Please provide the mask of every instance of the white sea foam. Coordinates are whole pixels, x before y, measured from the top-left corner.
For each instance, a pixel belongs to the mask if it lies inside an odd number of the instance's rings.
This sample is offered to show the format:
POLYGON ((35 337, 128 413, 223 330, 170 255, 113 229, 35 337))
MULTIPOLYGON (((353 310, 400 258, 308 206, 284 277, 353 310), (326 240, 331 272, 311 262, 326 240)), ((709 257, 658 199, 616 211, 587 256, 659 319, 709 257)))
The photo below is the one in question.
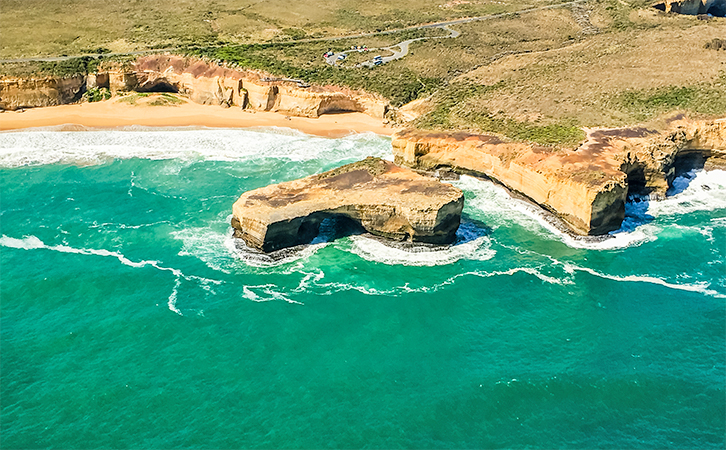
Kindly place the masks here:
POLYGON ((337 282, 324 282, 325 275, 322 270, 310 273, 302 272, 304 276, 292 292, 306 292, 318 295, 329 295, 349 291, 354 291, 371 296, 396 296, 408 293, 433 293, 469 277, 488 278, 502 276, 512 276, 518 273, 525 273, 535 277, 548 284, 563 285, 573 284, 572 279, 565 277, 548 276, 540 271, 541 267, 518 267, 510 269, 495 271, 483 271, 479 270, 463 272, 452 276, 440 282, 419 286, 412 286, 408 283, 383 289, 372 286, 365 286, 353 283, 337 282))
POLYGON ((181 278, 176 276, 175 284, 171 293, 168 299, 167 305, 170 310, 180 315, 183 315, 179 309, 176 306, 178 291, 181 284, 181 278))
MULTIPOLYGON (((465 212, 481 218, 494 229, 516 223, 544 238, 555 238, 572 248, 599 250, 609 250, 627 248, 656 240, 663 227, 650 222, 660 217, 684 215, 698 211, 710 211, 726 209, 726 170, 690 172, 674 181, 674 192, 679 192, 661 201, 629 202, 626 206, 626 215, 621 228, 599 239, 590 237, 578 237, 562 231, 552 224, 548 219, 548 215, 540 208, 525 201, 512 198, 505 189, 487 181, 465 176, 453 183, 467 193, 465 212)), ((712 219, 716 226, 726 225, 726 220, 712 219)))
POLYGON ((647 212, 651 216, 656 217, 680 215, 684 215, 699 211, 705 211, 726 210, 726 170, 714 170, 712 171, 692 171, 673 181, 674 189, 678 193, 660 201, 649 202, 647 212))
POLYGON ((403 248, 388 244, 378 239, 366 236, 351 236, 352 246, 352 252, 366 260, 391 265, 422 266, 434 266, 451 264, 462 259, 484 261, 494 257, 496 251, 490 248, 490 240, 485 235, 472 240, 449 246, 439 246, 414 245, 403 248))
POLYGON ((256 285, 244 286, 242 297, 248 300, 256 302, 278 301, 281 300, 290 303, 303 305, 303 303, 290 299, 287 295, 276 290, 277 286, 273 284, 266 284, 262 285, 256 285), (256 290, 262 291, 259 293, 254 291, 256 290))
POLYGON ((545 239, 556 239, 573 248, 600 250, 618 249, 640 244, 655 239, 655 228, 647 226, 629 228, 626 226, 617 232, 603 238, 577 237, 565 232, 554 226, 548 218, 548 214, 539 207, 525 201, 511 197, 505 189, 489 181, 483 180, 468 176, 462 176, 459 181, 453 183, 466 192, 465 212, 483 221, 494 229, 503 226, 507 227, 517 224, 545 239))
POLYGON ((719 298, 726 298, 726 294, 721 293, 715 290, 709 289, 711 283, 707 282, 699 282, 687 284, 672 283, 661 278, 645 275, 630 275, 622 276, 606 274, 593 269, 568 263, 562 263, 564 270, 573 274, 578 271, 588 273, 591 275, 605 279, 622 282, 638 282, 659 285, 670 289, 700 293, 719 298))
POLYGON ((228 252, 227 242, 228 236, 224 234, 214 231, 211 227, 200 227, 198 228, 189 228, 171 233, 172 237, 182 241, 182 248, 178 254, 181 256, 192 256, 198 258, 207 265, 211 269, 225 273, 231 273, 232 261, 228 252))
POLYGON ((235 161, 263 158, 284 159, 292 161, 322 160, 330 161, 369 156, 385 156, 391 153, 389 140, 371 133, 356 134, 337 139, 308 136, 301 133, 269 129, 198 129, 194 128, 160 129, 129 128, 131 129, 78 132, 53 131, 15 132, 0 133, 0 167, 12 167, 61 163, 65 164, 88 165, 102 164, 115 159, 141 158, 154 160, 177 159, 184 161, 204 160, 235 161))
POLYGON ((231 231, 225 236, 224 245, 228 252, 238 261, 243 263, 247 266, 254 268, 262 268, 283 267, 296 262, 307 260, 319 250, 328 245, 328 243, 322 243, 306 245, 284 249, 268 254, 249 247, 245 244, 243 240, 233 237, 231 231))
POLYGON ((146 260, 136 262, 128 259, 123 254, 102 249, 96 249, 76 248, 65 245, 48 245, 35 236, 26 236, 19 239, 2 235, 0 238, 0 246, 11 248, 29 250, 43 249, 56 252, 65 253, 116 258, 122 264, 130 267, 139 268, 150 266, 158 270, 170 272, 175 276, 175 285, 170 295, 168 304, 169 309, 179 314, 182 314, 176 307, 177 290, 181 279, 195 282, 203 286, 207 286, 210 284, 221 284, 221 281, 190 275, 186 275, 177 269, 161 266, 158 261, 146 260))

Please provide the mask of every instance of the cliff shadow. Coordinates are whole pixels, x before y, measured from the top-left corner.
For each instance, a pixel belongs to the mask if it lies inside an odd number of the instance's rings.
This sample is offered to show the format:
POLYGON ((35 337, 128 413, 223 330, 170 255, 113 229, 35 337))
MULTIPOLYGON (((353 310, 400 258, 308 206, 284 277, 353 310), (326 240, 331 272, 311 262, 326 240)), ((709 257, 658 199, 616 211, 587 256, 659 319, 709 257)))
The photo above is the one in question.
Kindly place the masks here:
POLYGON ((674 164, 675 172, 666 195, 671 196, 679 194, 687 189, 691 182, 695 177, 697 172, 703 170, 710 155, 710 152, 702 151, 689 151, 679 153, 676 157, 674 164))
POLYGON ((492 232, 492 228, 487 225, 482 221, 472 218, 466 214, 462 214, 460 225, 456 233, 456 239, 452 246, 458 245, 473 241, 481 237, 489 236, 492 232))
MULTIPOLYGON (((620 229, 613 233, 634 231, 637 227, 653 221, 654 217, 647 213, 652 201, 658 201, 651 198, 650 191, 646 185, 646 177, 643 168, 634 167, 627 174, 628 192, 625 205, 625 215, 620 229)), ((676 157, 672 166, 674 170, 668 181, 668 189, 665 194, 666 198, 679 194, 686 190, 699 171, 704 170, 707 161, 711 155, 709 151, 702 150, 681 151, 676 157)))
POLYGON ((651 215, 647 213, 650 205, 651 200, 649 196, 643 196, 636 194, 629 194, 626 199, 624 217, 619 229, 610 233, 615 234, 626 232, 631 232, 640 226, 641 226, 649 223, 656 219, 651 215))
MULTIPOLYGON (((367 233, 365 229, 356 221, 344 215, 335 214, 325 216, 317 225, 317 231, 310 230, 311 234, 315 232, 315 236, 310 242, 310 244, 327 243, 345 237, 353 235, 358 235, 367 233)), ((316 226, 309 222, 305 222, 312 224, 308 226, 316 226)))
POLYGON ((151 93, 179 93, 179 87, 175 84, 171 82, 164 78, 159 78, 150 82, 144 83, 137 86, 135 90, 138 92, 151 93))

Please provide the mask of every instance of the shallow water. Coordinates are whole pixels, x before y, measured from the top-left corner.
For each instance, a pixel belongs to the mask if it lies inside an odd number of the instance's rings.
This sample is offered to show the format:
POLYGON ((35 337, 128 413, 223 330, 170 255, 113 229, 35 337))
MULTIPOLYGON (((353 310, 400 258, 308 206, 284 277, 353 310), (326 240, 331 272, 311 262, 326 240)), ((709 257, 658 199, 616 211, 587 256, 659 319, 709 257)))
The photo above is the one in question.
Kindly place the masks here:
POLYGON ((549 227, 533 206, 513 199, 493 184, 466 176, 454 183, 465 191, 466 204, 457 244, 447 249, 393 247, 364 235, 317 243, 273 260, 249 251, 230 237, 231 204, 246 190, 323 171, 371 155, 391 158, 390 140, 370 134, 329 140, 287 130, 129 129, 79 132, 37 131, 0 133, 2 200, 0 218, 2 393, 1 444, 3 448, 193 447, 216 448, 298 448, 337 447, 724 448, 726 413, 724 398, 726 339, 726 171, 693 172, 676 181, 676 194, 661 202, 628 203, 627 220, 613 238, 597 243, 576 240, 549 227))

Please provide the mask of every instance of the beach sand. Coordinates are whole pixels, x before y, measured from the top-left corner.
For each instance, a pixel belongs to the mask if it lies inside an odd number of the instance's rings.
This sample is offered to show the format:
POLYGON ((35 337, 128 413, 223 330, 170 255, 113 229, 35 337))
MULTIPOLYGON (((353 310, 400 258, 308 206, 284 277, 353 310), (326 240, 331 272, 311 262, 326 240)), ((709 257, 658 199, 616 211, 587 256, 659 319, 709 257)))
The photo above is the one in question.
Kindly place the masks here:
POLYGON ((235 107, 225 108, 218 106, 201 105, 190 102, 174 106, 152 106, 141 104, 133 105, 114 99, 101 102, 26 109, 22 112, 16 111, 6 111, 0 114, 0 131, 67 125, 78 125, 91 128, 109 128, 134 125, 161 127, 195 126, 229 128, 268 127, 283 127, 296 129, 308 134, 329 137, 338 137, 358 132, 369 132, 389 136, 395 131, 391 128, 386 126, 381 121, 362 113, 345 113, 325 115, 318 118, 296 117, 274 112, 253 112, 235 107))

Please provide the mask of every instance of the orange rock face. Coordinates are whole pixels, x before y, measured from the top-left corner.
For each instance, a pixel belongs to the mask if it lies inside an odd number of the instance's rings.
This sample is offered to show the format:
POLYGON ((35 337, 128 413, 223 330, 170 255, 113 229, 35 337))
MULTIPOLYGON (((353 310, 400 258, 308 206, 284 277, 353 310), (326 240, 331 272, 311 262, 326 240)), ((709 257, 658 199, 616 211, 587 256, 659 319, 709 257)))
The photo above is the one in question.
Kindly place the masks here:
POLYGON ((258 72, 234 69, 199 60, 170 55, 152 55, 139 58, 132 69, 115 70, 70 78, 16 79, 0 80, 0 107, 4 109, 47 106, 73 103, 79 99, 85 87, 106 87, 113 93, 134 91, 143 92, 172 91, 188 96, 192 102, 208 105, 234 106, 259 111, 274 111, 293 116, 312 117, 338 112, 361 112, 382 120, 388 109, 388 102, 379 96, 347 89, 309 86, 290 80, 270 78, 258 72))
POLYGON ((389 104, 383 99, 369 94, 341 89, 328 89, 311 86, 304 87, 293 81, 267 78, 256 72, 232 69, 197 60, 190 60, 175 56, 155 55, 140 58, 135 65, 135 75, 138 80, 134 89, 139 90, 152 90, 161 85, 166 85, 181 93, 189 95, 191 100, 198 103, 246 107, 254 110, 273 111, 296 116, 309 117, 317 117, 323 114, 337 112, 362 112, 377 118, 383 118, 389 104))
POLYGON ((692 152, 714 163, 723 160, 726 149, 726 119, 706 122, 674 121, 669 131, 661 133, 643 128, 633 128, 609 130, 591 130, 585 143, 573 150, 559 150, 518 142, 505 142, 494 136, 404 130, 394 135, 393 146, 396 163, 417 169, 431 170, 447 166, 460 173, 471 173, 488 177, 523 195, 556 214, 577 234, 600 235, 620 228, 624 215, 624 206, 628 194, 648 195, 654 199, 662 198, 675 175, 681 157, 692 152))
POLYGON ((360 162, 351 164, 317 175, 269 186, 244 193, 234 204, 232 224, 236 236, 242 238, 251 247, 267 251, 308 243, 316 236, 321 222, 328 217, 344 217, 370 233, 396 240, 444 244, 453 242, 459 225, 464 200, 462 192, 457 188, 377 158, 368 158, 360 162))
POLYGON ((73 102, 79 99, 85 86, 85 79, 82 75, 65 78, 50 77, 25 79, 13 78, 0 79, 0 108, 10 110, 29 107, 48 106, 54 106, 73 102))

